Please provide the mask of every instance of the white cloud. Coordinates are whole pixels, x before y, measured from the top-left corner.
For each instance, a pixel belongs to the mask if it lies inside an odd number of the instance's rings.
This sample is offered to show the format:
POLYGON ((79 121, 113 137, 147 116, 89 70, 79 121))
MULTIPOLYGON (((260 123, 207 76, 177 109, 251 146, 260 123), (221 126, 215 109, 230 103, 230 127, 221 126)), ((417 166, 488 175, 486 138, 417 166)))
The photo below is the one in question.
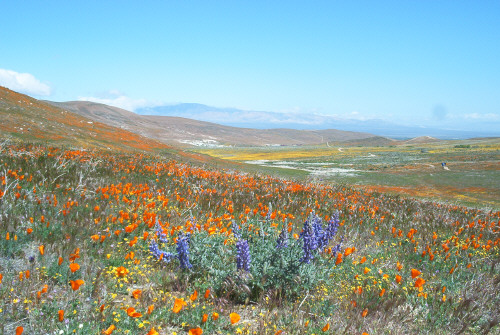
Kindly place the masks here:
POLYGON ((0 85, 8 88, 12 90, 27 94, 41 96, 49 96, 51 93, 51 89, 48 85, 41 82, 37 79, 31 74, 27 73, 20 73, 10 70, 0 69, 0 85))
POLYGON ((146 107, 151 107, 157 105, 144 99, 134 99, 127 96, 123 94, 117 90, 112 90, 108 92, 107 97, 79 97, 78 100, 83 101, 89 101, 108 105, 113 106, 124 109, 128 111, 134 111, 139 108, 146 107))

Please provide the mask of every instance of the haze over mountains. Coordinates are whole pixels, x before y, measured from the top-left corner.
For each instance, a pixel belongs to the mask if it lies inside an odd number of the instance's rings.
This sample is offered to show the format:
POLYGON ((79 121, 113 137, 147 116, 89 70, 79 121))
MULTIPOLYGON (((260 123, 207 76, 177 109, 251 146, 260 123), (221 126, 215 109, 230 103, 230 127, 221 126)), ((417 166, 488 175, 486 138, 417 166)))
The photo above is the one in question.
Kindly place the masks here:
POLYGON ((233 108, 220 108, 194 103, 180 103, 182 104, 166 105, 136 109, 135 113, 145 115, 178 116, 201 121, 206 121, 228 126, 260 129, 281 128, 315 130, 326 129, 338 129, 346 131, 364 132, 386 137, 398 139, 405 139, 422 136, 430 136, 443 139, 462 139, 476 137, 500 136, 500 131, 486 131, 474 126, 473 119, 469 123, 469 130, 461 130, 436 127, 406 126, 379 119, 364 120, 341 118, 333 116, 310 113, 284 113, 260 111, 249 111, 233 108))

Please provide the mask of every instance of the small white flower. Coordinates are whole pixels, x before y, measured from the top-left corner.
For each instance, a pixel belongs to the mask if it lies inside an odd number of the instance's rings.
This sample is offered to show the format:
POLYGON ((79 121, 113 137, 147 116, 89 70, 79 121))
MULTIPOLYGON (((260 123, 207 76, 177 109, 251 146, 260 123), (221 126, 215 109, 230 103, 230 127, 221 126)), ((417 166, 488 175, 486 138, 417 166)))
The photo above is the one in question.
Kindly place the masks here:
POLYGON ((83 324, 79 324, 79 329, 83 328, 83 324))
POLYGON ((61 330, 60 329, 59 334, 64 334, 64 332, 65 331, 61 330))

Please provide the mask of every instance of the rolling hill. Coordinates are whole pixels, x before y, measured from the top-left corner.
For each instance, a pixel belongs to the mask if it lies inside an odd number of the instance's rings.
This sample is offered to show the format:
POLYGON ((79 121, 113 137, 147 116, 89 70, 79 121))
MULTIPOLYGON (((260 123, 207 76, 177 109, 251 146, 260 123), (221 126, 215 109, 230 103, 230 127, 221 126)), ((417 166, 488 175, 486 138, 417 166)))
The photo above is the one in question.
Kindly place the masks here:
POLYGON ((90 119, 117 127, 170 144, 179 144, 199 146, 217 146, 222 145, 251 146, 274 145, 304 145, 357 140, 375 137, 373 134, 330 129, 324 130, 267 129, 240 128, 220 125, 213 123, 172 116, 140 115, 118 108, 96 103, 83 101, 74 101, 70 102, 49 102, 53 105, 81 115, 90 119))
POLYGON ((4 138, 34 142, 55 143, 75 147, 112 149, 129 151, 138 150, 152 151, 171 148, 168 145, 123 129, 117 128, 71 112, 47 103, 13 91, 0 86, 0 135, 4 138))

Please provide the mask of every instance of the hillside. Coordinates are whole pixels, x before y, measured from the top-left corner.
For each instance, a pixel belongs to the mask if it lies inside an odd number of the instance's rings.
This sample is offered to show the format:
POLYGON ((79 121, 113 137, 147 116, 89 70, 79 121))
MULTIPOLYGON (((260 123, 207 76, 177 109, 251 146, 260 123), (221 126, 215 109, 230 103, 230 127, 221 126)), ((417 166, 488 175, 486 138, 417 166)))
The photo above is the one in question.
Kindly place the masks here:
POLYGON ((438 139, 430 136, 419 136, 405 141, 405 143, 410 144, 420 144, 437 142, 442 141, 438 139))
POLYGON ((0 86, 0 136, 27 141, 50 143, 55 142, 59 145, 66 145, 76 147, 113 149, 118 150, 145 150, 149 151, 161 149, 166 149, 170 148, 163 143, 141 136, 127 130, 121 129, 93 120, 19 93, 0 86))
POLYGON ((366 133, 336 130, 332 129, 322 130, 269 129, 254 129, 225 126, 213 123, 172 116, 140 115, 122 109, 92 102, 75 101, 62 103, 54 102, 49 102, 54 105, 84 116, 96 121, 123 128, 143 136, 147 136, 169 144, 183 144, 189 146, 217 146, 222 145, 251 146, 274 145, 304 145, 325 143, 334 141, 338 142, 370 138, 375 135, 366 133))

